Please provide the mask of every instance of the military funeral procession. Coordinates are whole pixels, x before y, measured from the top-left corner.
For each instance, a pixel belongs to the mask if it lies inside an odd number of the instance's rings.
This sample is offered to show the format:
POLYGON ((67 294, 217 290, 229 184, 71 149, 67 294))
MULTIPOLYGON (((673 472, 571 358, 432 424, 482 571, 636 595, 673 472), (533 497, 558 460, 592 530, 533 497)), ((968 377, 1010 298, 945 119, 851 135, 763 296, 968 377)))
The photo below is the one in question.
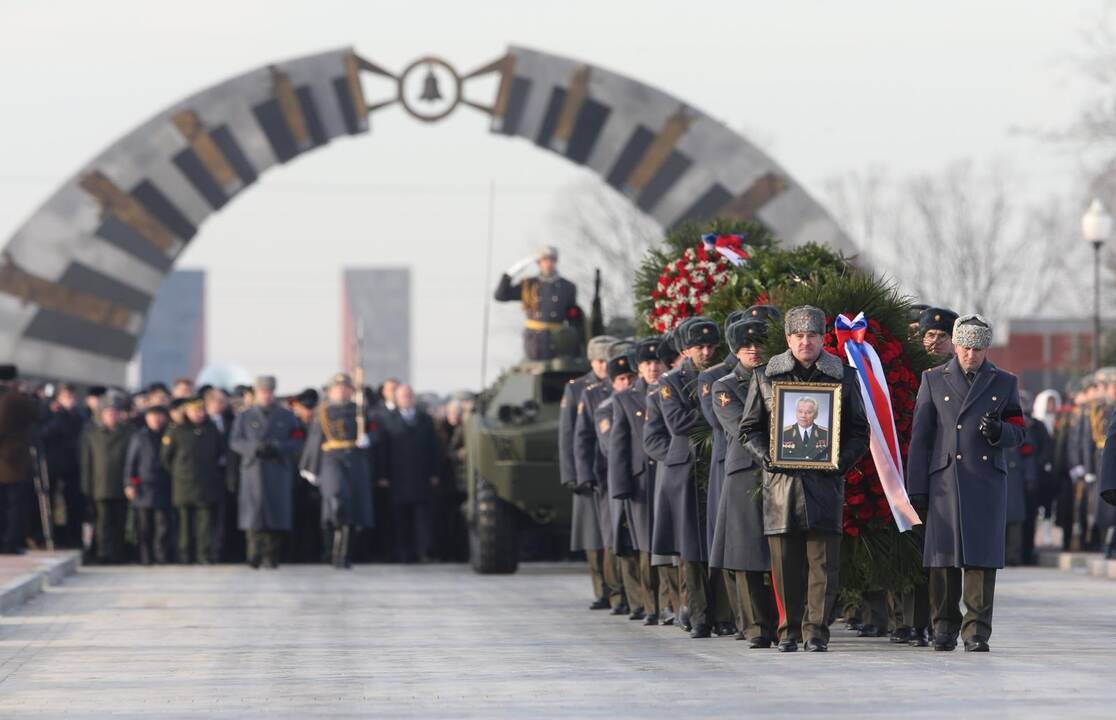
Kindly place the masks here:
POLYGON ((0 3, 0 63, 7 128, 0 139, 0 594, 0 718, 61 717, 666 717, 1003 718, 1116 718, 1116 329, 1116 0, 915 3, 711 0, 711 4, 447 2, 192 1, 184 9, 130 0, 0 3))

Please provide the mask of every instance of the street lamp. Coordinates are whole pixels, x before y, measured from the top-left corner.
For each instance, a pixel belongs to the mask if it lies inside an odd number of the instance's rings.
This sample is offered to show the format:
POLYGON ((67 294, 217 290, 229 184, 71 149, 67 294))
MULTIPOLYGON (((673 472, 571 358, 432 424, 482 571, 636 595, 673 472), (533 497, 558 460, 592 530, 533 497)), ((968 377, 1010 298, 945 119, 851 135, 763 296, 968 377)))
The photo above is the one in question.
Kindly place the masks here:
POLYGON ((1094 251, 1094 304, 1093 365, 1094 369, 1099 368, 1101 347, 1100 286, 1100 252, 1102 247, 1107 240, 1112 230, 1112 218, 1106 211, 1099 199, 1094 198, 1087 211, 1082 218, 1081 224, 1083 237, 1092 247, 1094 251))

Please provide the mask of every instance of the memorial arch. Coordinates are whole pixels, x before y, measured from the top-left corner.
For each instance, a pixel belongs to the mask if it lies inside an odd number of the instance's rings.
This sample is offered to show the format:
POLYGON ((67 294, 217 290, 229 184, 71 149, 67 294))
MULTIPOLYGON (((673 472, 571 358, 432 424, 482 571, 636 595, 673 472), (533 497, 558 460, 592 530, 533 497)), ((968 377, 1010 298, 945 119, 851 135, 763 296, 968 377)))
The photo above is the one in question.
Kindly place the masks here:
POLYGON ((173 104, 115 141, 57 189, 7 241, 0 262, 0 356, 31 374, 90 383, 122 384, 158 287, 209 215, 221 211, 266 172, 342 137, 370 133, 370 118, 379 110, 398 104, 418 120, 434 122, 461 107, 489 114, 493 134, 521 138, 593 171, 666 229, 686 220, 716 217, 755 218, 790 246, 817 241, 852 255, 854 248, 833 220, 784 169, 738 133, 667 92, 578 60, 513 46, 494 62, 464 74, 437 57, 422 57, 397 74, 345 48, 270 64, 222 82, 173 104), (368 95, 362 78, 369 74, 391 82, 393 89, 382 101, 368 95), (495 95, 481 101, 466 93, 472 80, 495 78, 495 95))

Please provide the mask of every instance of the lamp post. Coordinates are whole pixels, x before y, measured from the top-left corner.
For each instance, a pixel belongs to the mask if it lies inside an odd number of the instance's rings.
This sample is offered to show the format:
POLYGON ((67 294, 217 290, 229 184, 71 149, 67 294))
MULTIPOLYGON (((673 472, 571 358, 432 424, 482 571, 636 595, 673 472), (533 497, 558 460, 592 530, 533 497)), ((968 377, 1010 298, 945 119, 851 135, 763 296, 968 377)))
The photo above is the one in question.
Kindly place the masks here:
POLYGON ((1112 227, 1112 219, 1098 199, 1094 198, 1088 209, 1082 218, 1081 226, 1083 238, 1092 246, 1094 253, 1094 297, 1093 366, 1094 370, 1098 368, 1100 363, 1101 343, 1100 290, 1100 271, 1101 249, 1111 233, 1112 227))

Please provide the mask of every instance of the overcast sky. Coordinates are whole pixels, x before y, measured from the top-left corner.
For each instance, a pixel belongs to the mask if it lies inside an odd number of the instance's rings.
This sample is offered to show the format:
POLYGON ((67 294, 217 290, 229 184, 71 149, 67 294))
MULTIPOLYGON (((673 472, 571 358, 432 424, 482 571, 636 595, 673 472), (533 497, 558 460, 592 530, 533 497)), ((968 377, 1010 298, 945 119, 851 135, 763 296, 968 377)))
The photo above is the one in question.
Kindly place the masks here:
MULTIPOLYGON (((513 43, 578 58, 659 86, 748 135, 820 199, 823 180, 877 164, 900 174, 936 170, 957 157, 1008 158, 1031 190, 1062 193, 1074 179, 1073 163, 1010 128, 1059 126, 1071 118, 1085 95, 1070 61, 1098 3, 1007 0, 868 1, 590 2, 374 2, 370 1, 246 2, 193 0, 188 3, 0 0, 0 236, 8 237, 55 187, 118 136, 178 98, 248 69, 324 49, 352 45, 365 57, 396 71, 427 52, 442 55, 461 70, 483 65, 513 43)), ((445 122, 423 126, 394 108, 374 114, 372 134, 339 141, 277 169, 203 226, 179 264, 208 270, 208 359, 238 364, 252 373, 273 371, 286 392, 324 381, 339 361, 339 273, 343 266, 411 266, 414 284, 413 381, 422 388, 443 391, 478 385, 482 307, 488 186, 496 184, 494 274, 550 238, 556 193, 588 173, 525 142, 489 135, 487 117, 463 107, 445 122)), ((489 374, 519 358, 517 305, 494 308, 489 374)))

